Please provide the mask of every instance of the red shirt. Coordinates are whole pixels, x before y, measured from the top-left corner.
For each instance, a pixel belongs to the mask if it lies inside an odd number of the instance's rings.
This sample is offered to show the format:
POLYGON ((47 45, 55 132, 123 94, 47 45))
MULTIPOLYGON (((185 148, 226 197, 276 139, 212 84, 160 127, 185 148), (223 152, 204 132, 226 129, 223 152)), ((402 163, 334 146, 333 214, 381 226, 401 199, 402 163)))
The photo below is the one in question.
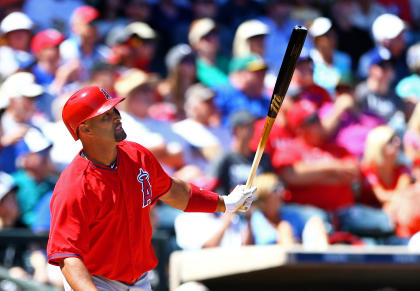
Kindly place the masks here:
POLYGON ((62 173, 56 185, 51 202, 51 225, 47 251, 49 263, 57 265, 60 259, 67 257, 78 257, 83 261, 91 275, 99 275, 108 279, 121 281, 131 285, 144 273, 152 269, 158 264, 151 244, 152 230, 149 217, 150 205, 171 188, 171 178, 165 173, 156 159, 149 151, 140 145, 132 142, 122 141, 117 147, 117 165, 115 169, 97 165, 78 155, 62 173))
MULTIPOLYGON (((303 186, 288 186, 290 193, 287 198, 287 202, 297 203, 307 205, 312 205, 327 210, 336 210, 341 207, 350 206, 354 203, 354 198, 350 183, 340 184, 324 184, 321 182, 303 186)), ((319 161, 354 159, 354 157, 344 148, 332 143, 326 145, 321 148, 317 147, 313 147, 305 144, 298 139, 290 139, 281 146, 277 148, 273 157, 273 166, 281 170, 282 167, 291 166, 297 162, 302 162, 309 163, 319 161)))
POLYGON ((382 205, 377 199, 373 191, 373 187, 379 185, 386 190, 393 190, 397 187, 398 181, 401 175, 406 174, 410 174, 409 168, 404 165, 397 165, 393 170, 392 177, 392 181, 390 185, 386 186, 380 177, 378 173, 376 167, 372 167, 364 166, 361 167, 361 171, 363 175, 363 180, 362 189, 361 202, 371 206, 380 208, 382 205))

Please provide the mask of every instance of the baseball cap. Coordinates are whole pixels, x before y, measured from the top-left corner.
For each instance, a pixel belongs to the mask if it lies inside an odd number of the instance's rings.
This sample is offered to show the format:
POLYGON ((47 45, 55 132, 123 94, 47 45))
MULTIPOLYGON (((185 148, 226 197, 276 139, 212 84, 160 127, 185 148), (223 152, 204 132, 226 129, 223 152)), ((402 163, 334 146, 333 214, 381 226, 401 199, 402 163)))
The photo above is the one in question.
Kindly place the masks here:
POLYGON ((126 26, 121 25, 117 25, 110 30, 106 36, 105 40, 105 44, 110 47, 126 42, 129 38, 130 37, 130 33, 127 28, 126 26))
POLYGON ((178 65, 182 60, 188 56, 194 56, 193 52, 191 48, 188 44, 178 44, 171 48, 168 52, 165 58, 165 63, 167 67, 168 71, 170 71, 178 65))
POLYGON ((383 14, 377 17, 374 21, 372 25, 372 33, 375 41, 380 42, 382 41, 396 38, 405 28, 405 24, 402 19, 395 15, 386 13, 388 14, 383 14))
POLYGON ((407 57, 406 61, 409 68, 412 72, 417 72, 420 68, 420 42, 409 47, 408 51, 407 52, 407 57))
POLYGON ((390 62, 392 57, 391 52, 387 49, 383 47, 381 47, 379 48, 374 50, 370 55, 369 66, 368 65, 369 68, 374 65, 382 65, 382 64, 390 62))
POLYGON ((36 34, 33 38, 31 42, 31 49, 34 54, 37 54, 45 48, 58 46, 61 42, 63 42, 65 38, 64 35, 57 30, 53 29, 46 29, 36 34))
POLYGON ((209 100, 213 98, 215 94, 214 91, 200 83, 197 83, 192 85, 186 90, 185 95, 186 103, 191 103, 209 100))
POLYGON ((263 58, 255 54, 250 54, 250 55, 243 57, 241 57, 233 58, 229 65, 229 71, 231 72, 246 71, 257 71, 262 70, 267 68, 267 66, 263 58))
POLYGON ((256 118, 252 113, 247 110, 240 110, 233 112, 230 116, 230 124, 232 128, 237 128, 235 127, 247 125, 254 123, 256 120, 256 118))
POLYGON ((4 198, 9 192, 15 188, 16 188, 16 185, 12 176, 4 172, 0 172, 0 200, 4 198))
POLYGON ((145 84, 156 82, 158 78, 153 75, 147 73, 139 69, 130 69, 121 75, 116 82, 114 87, 118 95, 122 97, 126 97, 135 89, 145 84))
POLYGON ((98 10, 93 7, 88 5, 84 5, 79 7, 75 9, 72 15, 71 22, 73 23, 77 21, 79 21, 85 23, 90 23, 97 19, 99 17, 99 13, 98 10))
POLYGON ((317 120, 318 115, 317 112, 315 105, 311 102, 307 100, 302 100, 293 104, 291 108, 287 111, 286 116, 286 120, 291 129, 296 129, 298 128, 307 122, 314 121, 312 120, 317 120))
POLYGON ((203 18, 194 21, 191 23, 188 35, 188 39, 190 44, 193 44, 197 42, 203 37, 210 33, 212 31, 216 29, 216 23, 210 18, 203 18))
POLYGON ((308 31, 311 36, 315 38, 316 37, 321 36, 325 34, 331 29, 332 25, 332 24, 331 20, 325 17, 319 17, 315 19, 310 26, 309 31, 308 31))
POLYGON ((137 36, 142 39, 155 39, 157 36, 155 30, 150 27, 147 23, 141 22, 133 22, 127 26, 127 30, 132 34, 137 36))
POLYGON ((262 22, 258 20, 254 19, 255 20, 250 20, 246 21, 239 25, 238 29, 237 29, 236 33, 245 39, 247 39, 256 36, 262 35, 266 35, 269 33, 269 29, 267 25, 262 22))
POLYGON ((32 30, 32 29, 34 25, 31 19, 25 14, 21 12, 13 12, 8 15, 1 21, 0 28, 1 32, 5 34, 6 33, 17 30, 32 30))
POLYGON ((13 74, 6 79, 3 83, 1 87, 0 99, 3 99, 8 105, 8 100, 12 98, 19 97, 36 97, 40 95, 44 92, 43 87, 35 83, 35 76, 28 72, 20 72, 13 74))

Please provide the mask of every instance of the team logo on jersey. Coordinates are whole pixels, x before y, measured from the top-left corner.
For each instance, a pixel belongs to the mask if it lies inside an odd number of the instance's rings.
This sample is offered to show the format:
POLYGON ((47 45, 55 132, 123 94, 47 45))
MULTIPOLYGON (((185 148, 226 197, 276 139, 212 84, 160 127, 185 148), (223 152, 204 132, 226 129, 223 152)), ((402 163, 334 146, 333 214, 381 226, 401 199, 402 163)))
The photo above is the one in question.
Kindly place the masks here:
POLYGON ((152 202, 152 188, 149 179, 149 173, 140 168, 139 171, 139 173, 137 177, 138 182, 140 182, 142 186, 143 206, 143 208, 151 204, 152 202))
POLYGON ((113 99, 112 98, 107 91, 102 88, 100 88, 100 90, 104 95, 106 99, 107 100, 113 99))

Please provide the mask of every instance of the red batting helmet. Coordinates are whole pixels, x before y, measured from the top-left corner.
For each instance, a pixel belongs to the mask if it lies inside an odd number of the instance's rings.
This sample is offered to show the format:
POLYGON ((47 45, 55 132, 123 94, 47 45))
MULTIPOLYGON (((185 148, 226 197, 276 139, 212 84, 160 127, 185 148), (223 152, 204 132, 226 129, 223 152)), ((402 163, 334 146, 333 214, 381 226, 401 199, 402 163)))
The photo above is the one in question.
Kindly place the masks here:
POLYGON ((67 101, 64 106, 62 112, 62 118, 67 128, 75 140, 78 140, 77 129, 82 122, 102 114, 114 107, 125 98, 121 97, 112 97, 103 89, 96 86, 92 86, 83 88, 74 93, 67 101))

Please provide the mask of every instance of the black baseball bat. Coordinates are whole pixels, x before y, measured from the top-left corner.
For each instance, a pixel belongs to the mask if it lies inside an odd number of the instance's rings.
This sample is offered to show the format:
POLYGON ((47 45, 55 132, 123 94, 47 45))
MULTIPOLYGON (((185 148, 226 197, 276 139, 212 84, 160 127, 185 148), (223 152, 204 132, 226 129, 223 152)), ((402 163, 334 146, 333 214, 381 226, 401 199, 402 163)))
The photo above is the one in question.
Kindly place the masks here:
POLYGON ((271 130, 278 113, 285 97, 298 60, 307 35, 307 28, 300 26, 295 26, 290 37, 288 44, 276 81, 272 95, 270 105, 257 150, 255 154, 249 177, 246 184, 246 189, 251 187, 266 144, 271 130))

